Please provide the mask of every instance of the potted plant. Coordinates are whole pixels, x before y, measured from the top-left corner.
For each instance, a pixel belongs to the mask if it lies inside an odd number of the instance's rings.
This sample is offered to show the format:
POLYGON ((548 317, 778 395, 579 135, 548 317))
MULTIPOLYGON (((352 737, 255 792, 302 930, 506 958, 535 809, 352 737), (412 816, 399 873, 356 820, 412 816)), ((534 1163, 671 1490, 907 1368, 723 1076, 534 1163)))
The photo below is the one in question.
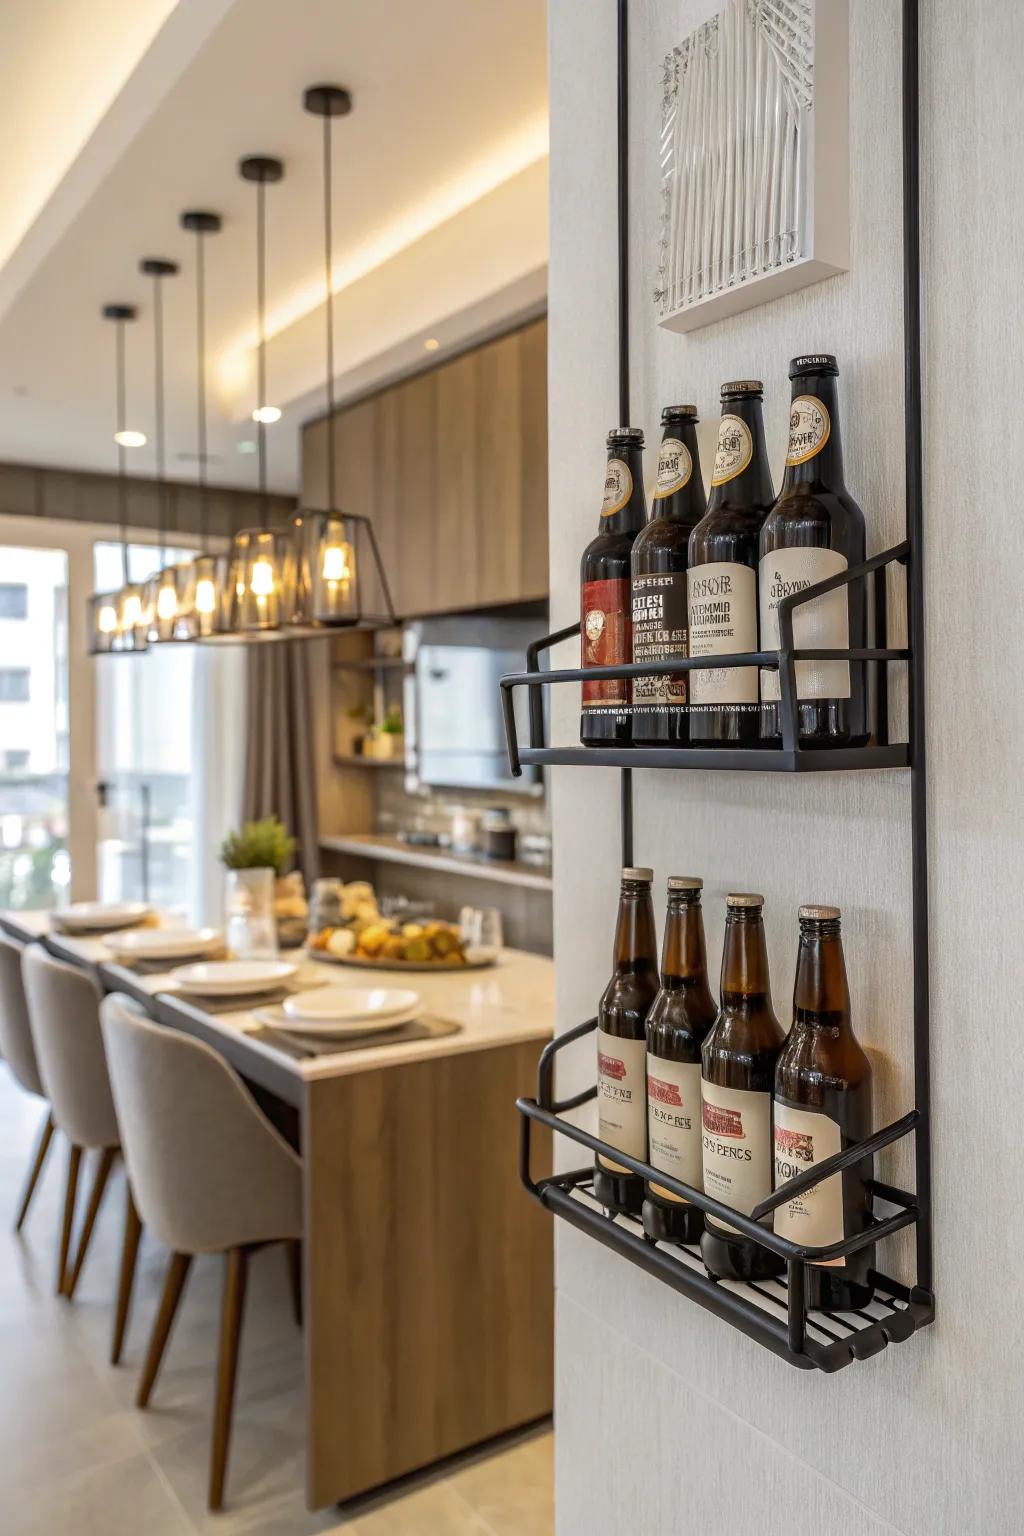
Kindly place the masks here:
POLYGON ((275 950, 278 943, 286 948, 304 942, 308 910, 300 871, 284 874, 298 844, 275 815, 245 823, 240 830, 229 833, 221 845, 220 858, 229 873, 227 911, 227 944, 237 952, 244 950, 248 956, 275 950))
POLYGON ((375 738, 375 748, 376 756, 382 759, 398 759, 404 757, 404 732, 401 708, 397 705, 393 705, 388 710, 375 738))

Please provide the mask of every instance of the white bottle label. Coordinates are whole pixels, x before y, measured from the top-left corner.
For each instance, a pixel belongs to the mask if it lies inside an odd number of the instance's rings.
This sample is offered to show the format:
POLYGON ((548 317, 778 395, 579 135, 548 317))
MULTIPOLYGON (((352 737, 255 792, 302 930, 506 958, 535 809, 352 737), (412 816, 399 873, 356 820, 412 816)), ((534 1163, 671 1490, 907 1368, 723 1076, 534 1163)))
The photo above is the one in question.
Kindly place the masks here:
MULTIPOLYGON (((762 558, 759 566, 761 649, 777 649, 780 642, 778 608, 781 599, 846 570, 848 562, 838 551, 817 547, 796 547, 771 551, 762 558)), ((794 647, 842 649, 849 648, 849 591, 844 586, 793 609, 794 647)), ((795 666, 798 699, 849 698, 851 693, 850 666, 846 661, 798 661, 795 666)), ((761 695, 763 702, 778 702, 782 693, 777 669, 761 669, 761 695)))
MULTIPOLYGON (((775 1188, 779 1189, 789 1180, 841 1151, 840 1126, 827 1115, 795 1108, 776 1101, 774 1108, 775 1188)), ((842 1183, 842 1175, 837 1173, 776 1209, 774 1223, 776 1234, 794 1242, 818 1246, 842 1241, 845 1236, 842 1183)), ((823 1267, 844 1267, 844 1259, 824 1261, 823 1267)))
POLYGON ((748 425, 740 416, 726 414, 721 417, 715 463, 712 476, 712 486, 723 484, 741 474, 751 461, 753 450, 753 439, 748 425))
POLYGON ((821 400, 814 396, 802 395, 792 400, 789 428, 789 438, 786 464, 795 466, 804 463, 821 451, 830 437, 830 418, 827 408, 821 400))
MULTIPOLYGON (((757 585, 755 572, 748 566, 732 562, 713 562, 690 568, 687 574, 689 615, 689 652, 691 657, 726 655, 757 650, 757 585)), ((758 706, 758 672, 754 666, 728 669, 693 670, 690 675, 690 694, 692 707, 728 704, 758 706)))
MULTIPOLYGON (((646 1097, 646 1041, 622 1038, 597 1029, 599 1137, 632 1156, 645 1160, 647 1151, 646 1097)), ((603 1166, 625 1174, 631 1170, 600 1156, 603 1166)))
POLYGON ((633 484, 631 472, 627 463, 621 459, 613 458, 607 462, 605 484, 601 512, 603 518, 612 515, 623 508, 628 502, 632 494, 633 484))
MULTIPOLYGON (((756 1205, 772 1192, 772 1172, 771 1095, 767 1092, 733 1089, 716 1085, 702 1079, 702 1155, 704 1192, 748 1217, 756 1205)), ((708 1216, 707 1221, 719 1230, 736 1230, 708 1216)))
POLYGON ((692 458, 686 445, 680 439, 668 438, 661 443, 657 465, 657 478, 654 498, 659 499, 667 497, 687 485, 692 473, 692 458))
MULTIPOLYGON (((647 1087, 649 1158, 651 1165, 698 1189, 702 1189, 701 1118, 701 1071, 699 1063, 682 1063, 653 1056, 647 1055, 647 1087)), ((681 1197, 652 1182, 651 1189, 665 1200, 686 1203, 681 1197)))

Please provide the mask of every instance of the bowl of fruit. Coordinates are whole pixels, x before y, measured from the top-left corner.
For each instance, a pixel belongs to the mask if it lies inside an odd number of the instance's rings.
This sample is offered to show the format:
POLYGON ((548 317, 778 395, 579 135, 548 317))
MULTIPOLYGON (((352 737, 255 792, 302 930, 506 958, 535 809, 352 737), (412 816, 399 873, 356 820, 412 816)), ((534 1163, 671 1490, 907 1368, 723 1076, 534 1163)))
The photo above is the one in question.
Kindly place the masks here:
POLYGON ((324 929, 311 936, 307 947, 312 958, 345 965, 386 970, 426 971, 474 968, 494 963, 494 955, 479 956, 468 953, 457 926, 443 921, 405 922, 379 917, 361 926, 351 925, 324 929))

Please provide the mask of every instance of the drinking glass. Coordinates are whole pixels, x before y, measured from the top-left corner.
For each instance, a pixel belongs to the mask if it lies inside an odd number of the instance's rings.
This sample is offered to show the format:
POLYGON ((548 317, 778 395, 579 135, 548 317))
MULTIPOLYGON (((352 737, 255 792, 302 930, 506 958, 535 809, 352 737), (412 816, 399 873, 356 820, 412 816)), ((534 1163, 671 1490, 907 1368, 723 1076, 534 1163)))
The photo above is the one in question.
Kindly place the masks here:
POLYGON ((225 905, 225 933, 227 947, 236 958, 251 960, 277 958, 278 940, 275 913, 275 871, 270 868, 227 870, 225 905))
POLYGON ((501 912, 495 907, 477 908, 467 906, 462 908, 460 915, 460 936, 470 959, 496 959, 503 946, 503 932, 501 912))

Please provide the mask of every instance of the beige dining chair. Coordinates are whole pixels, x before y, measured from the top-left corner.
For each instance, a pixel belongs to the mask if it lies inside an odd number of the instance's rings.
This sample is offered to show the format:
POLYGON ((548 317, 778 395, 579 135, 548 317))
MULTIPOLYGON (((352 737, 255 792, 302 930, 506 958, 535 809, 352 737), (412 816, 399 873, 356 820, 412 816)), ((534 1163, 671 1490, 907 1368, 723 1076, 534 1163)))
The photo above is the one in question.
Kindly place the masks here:
POLYGON ((222 1509, 249 1255, 270 1243, 285 1242, 292 1259, 302 1234, 301 1160, 260 1111, 224 1058, 200 1041, 154 1024, 129 998, 114 993, 101 1004, 102 1027, 130 1182, 146 1229, 172 1251, 136 1400, 141 1409, 149 1403, 193 1256, 221 1252, 225 1260, 220 1336, 209 1479, 209 1509, 222 1509))
MULTIPOLYGON (((5 1060, 16 1083, 29 1094, 44 1099, 47 1095, 41 1078, 30 1027, 21 969, 24 946, 0 934, 0 1056, 5 1060)), ((48 1107, 24 1186, 15 1221, 15 1231, 22 1229, 49 1150, 55 1129, 52 1113, 48 1107)))
MULTIPOLYGON (((120 1149, 120 1137, 109 1079, 99 1019, 100 991, 89 973, 54 959, 39 943, 27 946, 22 957, 22 972, 30 1026, 41 1078, 51 1105, 54 1124, 69 1141, 68 1169, 57 1274, 57 1294, 72 1300, 80 1277, 113 1163, 120 1149), (80 1165, 86 1149, 97 1151, 96 1170, 74 1257, 70 1257, 80 1165)), ((120 1359, 140 1230, 129 1186, 127 1191, 123 1250, 112 1349, 112 1361, 120 1359)))

